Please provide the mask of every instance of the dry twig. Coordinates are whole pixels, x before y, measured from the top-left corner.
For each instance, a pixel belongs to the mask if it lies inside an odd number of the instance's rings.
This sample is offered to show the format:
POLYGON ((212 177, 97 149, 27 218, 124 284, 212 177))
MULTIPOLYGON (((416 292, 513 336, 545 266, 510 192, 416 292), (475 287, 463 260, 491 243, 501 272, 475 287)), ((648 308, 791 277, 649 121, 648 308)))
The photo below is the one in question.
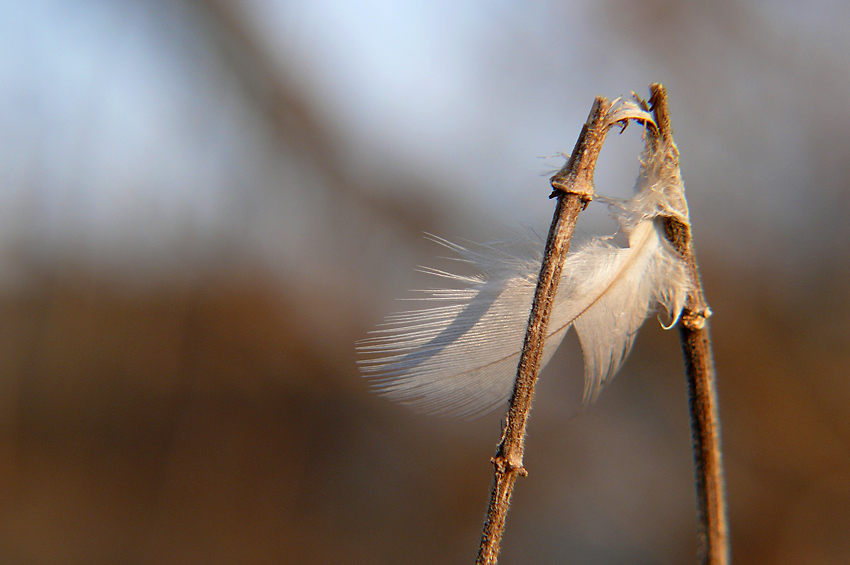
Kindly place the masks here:
MULTIPOLYGON (((667 236, 682 257, 689 271, 693 287, 681 316, 679 327, 689 388, 689 399, 693 437, 699 524, 700 551, 699 562, 712 565, 725 565, 729 559, 728 532, 725 504, 724 479, 720 443, 720 430, 713 358, 707 320, 711 313, 705 299, 694 251, 690 227, 673 216, 665 218, 667 236)), ((672 174, 679 175, 679 153, 673 140, 666 90, 661 84, 650 85, 650 99, 658 130, 650 130, 650 142, 659 145, 664 152, 664 166, 670 167, 672 174)))
MULTIPOLYGON (((477 560, 477 564, 496 564, 513 488, 517 477, 526 475, 523 463, 525 431, 541 360, 551 310, 578 215, 593 197, 593 177, 596 161, 608 131, 616 122, 625 124, 636 115, 616 115, 607 99, 597 97, 568 162, 551 180, 558 202, 548 237, 527 328, 510 405, 497 454, 492 459, 495 469, 495 476, 477 560)), ((680 191, 674 212, 662 215, 666 234, 685 264, 691 281, 691 288, 679 324, 689 384, 699 513, 700 563, 713 565, 725 565, 728 560, 728 543, 714 371, 706 320, 711 313, 705 301, 695 258, 684 193, 680 191)), ((647 123, 647 155, 652 156, 644 173, 653 178, 669 179, 681 186, 678 151, 673 140, 665 89, 659 83, 650 86, 655 124, 647 123)))
POLYGON ((605 98, 597 97, 568 162, 551 180, 557 202, 554 218, 549 232, 517 373, 516 381, 501 441, 496 455, 492 460, 495 467, 495 477, 477 560, 477 564, 495 564, 497 559, 514 484, 518 476, 527 474, 523 466, 525 431, 538 375, 551 308, 578 215, 593 198, 593 171, 606 134, 612 124, 606 119, 611 106, 605 98))

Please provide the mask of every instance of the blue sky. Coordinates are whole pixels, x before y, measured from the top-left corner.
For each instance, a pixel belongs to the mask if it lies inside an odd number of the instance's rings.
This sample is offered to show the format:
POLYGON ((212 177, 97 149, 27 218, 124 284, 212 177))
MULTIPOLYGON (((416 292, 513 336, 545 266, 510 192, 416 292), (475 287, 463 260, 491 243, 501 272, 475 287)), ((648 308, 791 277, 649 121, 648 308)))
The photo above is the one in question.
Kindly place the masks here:
MULTIPOLYGON (((850 121, 850 79, 848 9, 835 2, 819 2, 802 10, 794 3, 724 2, 717 9, 687 4, 671 10, 669 26, 647 31, 637 4, 617 2, 526 3, 494 2, 387 2, 242 0, 242 16, 280 66, 282 76, 294 77, 339 135, 350 170, 380 177, 410 176, 428 178, 448 199, 477 208, 500 224, 545 230, 551 212, 544 175, 561 164, 558 152, 569 152, 595 94, 616 97, 660 79, 671 91, 674 121, 698 234, 728 257, 737 254, 742 236, 752 240, 742 256, 778 241, 786 248, 847 203, 842 197, 841 174, 825 174, 811 152, 820 127, 836 137, 827 166, 841 167, 843 136, 850 121)), ((48 246, 76 238, 107 249, 119 242, 158 258, 165 243, 188 232, 221 233, 241 229, 232 222, 232 209, 246 203, 245 185, 262 185, 268 160, 268 133, 210 51, 194 12, 185 4, 45 0, 0 5, 0 173, 3 177, 1 238, 8 243, 25 231, 48 246)), ((638 133, 632 132, 607 144, 596 176, 600 193, 627 195, 637 167, 638 133)), ((586 214, 590 227, 607 215, 600 205, 586 214)), ((403 182, 391 189, 408 190, 403 182)))

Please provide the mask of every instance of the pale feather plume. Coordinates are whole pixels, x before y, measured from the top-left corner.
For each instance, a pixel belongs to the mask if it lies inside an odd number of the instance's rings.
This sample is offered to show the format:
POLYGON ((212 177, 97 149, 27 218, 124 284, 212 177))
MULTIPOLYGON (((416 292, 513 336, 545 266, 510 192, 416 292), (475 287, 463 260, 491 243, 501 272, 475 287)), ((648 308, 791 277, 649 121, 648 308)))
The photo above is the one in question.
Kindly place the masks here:
MULTIPOLYGON (((507 246, 463 247, 432 236, 478 270, 478 276, 461 276, 433 269, 424 271, 461 284, 462 288, 420 291, 429 307, 390 315, 369 338, 358 343, 358 352, 372 357, 359 361, 362 374, 371 379, 379 393, 428 413, 475 417, 502 405, 511 395, 542 256, 542 243, 535 252, 521 254, 507 246)), ((663 312, 672 328, 682 311, 691 283, 680 257, 666 239, 663 216, 673 215, 686 223, 688 214, 681 177, 663 165, 664 153, 660 150, 642 155, 642 169, 634 198, 623 202, 605 199, 620 228, 615 236, 592 238, 567 255, 553 306, 541 366, 546 365, 571 326, 576 328, 586 362, 584 403, 592 402, 625 361, 641 323, 654 312, 663 312)))

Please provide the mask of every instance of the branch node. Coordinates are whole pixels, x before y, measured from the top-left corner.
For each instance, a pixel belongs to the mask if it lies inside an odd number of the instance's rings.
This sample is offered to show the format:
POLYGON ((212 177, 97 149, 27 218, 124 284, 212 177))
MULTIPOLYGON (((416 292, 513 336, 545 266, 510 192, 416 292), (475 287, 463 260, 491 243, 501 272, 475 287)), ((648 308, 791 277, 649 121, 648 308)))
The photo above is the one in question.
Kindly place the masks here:
POLYGON ((710 308, 706 306, 706 307, 696 311, 689 311, 682 315, 682 322, 684 326, 690 330, 700 330, 705 327, 707 318, 709 318, 713 313, 710 308))
POLYGON ((591 193, 568 190, 559 186, 555 187, 549 196, 549 199, 554 199, 561 195, 566 194, 570 194, 577 195, 580 199, 582 203, 582 210, 586 209, 590 202, 594 200, 593 194, 591 193))
POLYGON ((490 460, 498 473, 503 474, 512 472, 524 477, 528 475, 527 470, 520 464, 518 465, 510 461, 505 457, 501 455, 494 456, 490 460))

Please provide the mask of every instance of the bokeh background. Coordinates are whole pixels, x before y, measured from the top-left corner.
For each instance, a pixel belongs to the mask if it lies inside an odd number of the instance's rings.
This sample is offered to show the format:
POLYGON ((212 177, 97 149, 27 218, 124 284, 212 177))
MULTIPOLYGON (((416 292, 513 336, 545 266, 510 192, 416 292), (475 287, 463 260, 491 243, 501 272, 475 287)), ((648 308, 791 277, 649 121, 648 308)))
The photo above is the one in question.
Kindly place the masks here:
MULTIPOLYGON (((659 81, 667 85, 707 295, 712 305, 734 562, 775 564, 850 563, 850 259, 850 5, 844 2, 639 0, 495 2, 304 0, 35 0, 0 3, 0 556, 3 563, 472 563, 478 545, 502 414, 461 422, 418 415, 372 394, 356 370, 354 342, 400 304, 393 300, 433 282, 413 271, 418 264, 439 266, 440 249, 422 239, 423 232, 487 242, 523 228, 545 233, 553 211, 546 177, 570 150, 596 94, 614 97, 659 81)), ((696 552, 696 521, 686 393, 677 336, 652 321, 643 329, 630 360, 596 405, 578 412, 582 356, 572 336, 541 376, 527 447, 529 477, 518 484, 499 563, 692 563, 696 552)), ((597 190, 608 195, 627 195, 637 171, 639 127, 608 140, 598 167, 597 190)), ((603 205, 593 204, 580 221, 581 234, 605 233, 612 228, 603 205)))

